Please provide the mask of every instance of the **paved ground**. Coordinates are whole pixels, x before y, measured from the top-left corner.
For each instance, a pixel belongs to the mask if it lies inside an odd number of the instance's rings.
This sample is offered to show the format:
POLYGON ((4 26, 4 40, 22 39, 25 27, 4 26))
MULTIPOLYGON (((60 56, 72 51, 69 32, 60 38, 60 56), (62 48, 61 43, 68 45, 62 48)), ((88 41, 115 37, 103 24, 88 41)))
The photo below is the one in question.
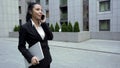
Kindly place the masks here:
MULTIPOLYGON (((50 41, 49 42, 50 47, 53 60, 52 65, 51 63, 51 68, 120 68, 120 41, 103 40, 98 40, 92 39, 90 40, 78 43, 66 42, 50 41)), ((0 38, 0 68, 25 68, 24 61, 22 56, 18 50, 17 51, 18 39, 16 38, 0 38)))

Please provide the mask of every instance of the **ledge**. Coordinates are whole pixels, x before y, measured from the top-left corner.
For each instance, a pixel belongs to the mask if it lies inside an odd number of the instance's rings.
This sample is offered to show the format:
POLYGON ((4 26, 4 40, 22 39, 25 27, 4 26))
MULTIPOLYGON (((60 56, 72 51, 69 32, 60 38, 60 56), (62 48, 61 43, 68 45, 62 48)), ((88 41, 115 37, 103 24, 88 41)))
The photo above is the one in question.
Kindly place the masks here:
MULTIPOLYGON (((53 40, 55 41, 59 41, 72 42, 80 42, 90 39, 90 32, 86 31, 81 31, 83 32, 53 32, 53 36, 54 36, 53 40)), ((17 32, 9 32, 9 37, 18 38, 19 37, 19 33, 17 32)))
POLYGON ((59 41, 72 42, 80 42, 90 39, 90 32, 84 31, 82 32, 53 32, 54 38, 53 40, 55 41, 59 41))
POLYGON ((19 33, 17 32, 9 32, 9 37, 18 38, 19 37, 19 33))

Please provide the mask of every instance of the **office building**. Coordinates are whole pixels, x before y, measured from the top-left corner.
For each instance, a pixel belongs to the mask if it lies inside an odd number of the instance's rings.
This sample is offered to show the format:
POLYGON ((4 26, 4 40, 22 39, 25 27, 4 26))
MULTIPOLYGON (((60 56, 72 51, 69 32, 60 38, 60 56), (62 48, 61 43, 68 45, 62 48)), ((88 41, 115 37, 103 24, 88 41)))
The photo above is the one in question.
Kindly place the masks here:
POLYGON ((120 4, 120 0, 89 0, 89 27, 91 34, 91 38, 100 39, 107 39, 120 40, 120 21, 119 23, 120 19, 120 12, 119 14, 120 10, 120 6, 119 8, 120 4))
MULTIPOLYGON (((14 6, 10 9, 18 10, 19 8, 19 13, 15 15, 19 15, 19 21, 18 19, 19 24, 25 23, 26 22, 25 19, 26 11, 28 2, 37 2, 41 4, 43 8, 43 12, 44 12, 47 18, 46 22, 55 25, 56 21, 60 25, 65 22, 67 24, 69 22, 71 22, 73 26, 76 21, 80 22, 79 23, 80 29, 80 31, 89 31, 90 33, 90 37, 94 39, 107 39, 116 40, 120 40, 120 22, 119 24, 120 18, 120 12, 119 14, 120 8, 120 0, 19 0, 19 4, 18 9, 13 9, 18 7, 14 6)), ((5 19, 4 15, 9 15, 7 14, 2 14, 5 12, 1 13, 0 17, 2 17, 0 21, 3 22, 6 20, 2 21, 4 16, 4 20, 5 19)), ((1 5, 5 5, 2 3, 3 2, 7 3, 7 2, 3 1, 2 0, 1 4, 1 5)), ((2 8, 2 10, 4 10, 5 11, 7 9, 2 8)), ((11 28, 11 30, 10 29, 6 29, 10 31, 13 29, 11 28)), ((0 29, 0 31, 5 31, 1 29, 0 29)), ((7 0, 8 2, 9 5, 10 4, 8 0, 7 0)), ((13 18, 17 20, 14 21, 17 21, 18 20, 15 18, 13 18)), ((12 5, 16 5, 14 4, 12 4, 12 5)), ((5 26, 0 27, 1 28, 5 26)), ((10 19, 13 17, 9 18, 10 19)), ((3 35, 5 34, 0 34, 3 35)), ((12 2, 11 0, 10 2, 12 2)), ((11 27, 11 24, 10 26, 11 27)))
POLYGON ((0 3, 0 37, 8 37, 9 36, 9 32, 13 31, 14 26, 19 24, 19 20, 17 19, 19 19, 18 6, 18 0, 1 0, 0 3))
POLYGON ((19 7, 18 5, 19 11, 19 23, 20 25, 26 23, 26 14, 29 1, 30 2, 37 2, 34 0, 19 0, 19 7))
POLYGON ((75 21, 79 21, 80 31, 89 31, 91 36, 91 38, 98 39, 107 39, 116 40, 120 40, 120 22, 119 24, 120 18, 120 6, 119 8, 120 4, 120 1, 118 0, 49 0, 49 22, 55 24, 57 21, 60 24, 64 23, 62 22, 68 23, 69 21, 72 22, 73 25, 75 21))

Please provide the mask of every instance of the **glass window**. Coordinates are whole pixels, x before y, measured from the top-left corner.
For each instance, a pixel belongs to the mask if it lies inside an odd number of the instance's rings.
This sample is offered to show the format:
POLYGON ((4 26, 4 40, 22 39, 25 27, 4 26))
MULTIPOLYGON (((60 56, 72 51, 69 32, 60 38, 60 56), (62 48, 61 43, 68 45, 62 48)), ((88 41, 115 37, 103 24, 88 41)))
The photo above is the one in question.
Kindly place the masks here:
POLYGON ((99 4, 99 11, 102 12, 106 11, 110 11, 110 0, 106 0, 104 1, 100 1, 99 4))
POLYGON ((49 18, 49 11, 47 9, 46 13, 46 17, 49 18))
POLYGON ((22 20, 20 18, 19 20, 19 24, 21 27, 22 23, 22 20))
POLYGON ((49 0, 46 0, 46 5, 50 4, 49 3, 49 0))
POLYGON ((110 20, 99 20, 99 30, 102 31, 110 31, 110 20))
POLYGON ((36 3, 40 3, 40 0, 36 0, 36 3))
POLYGON ((19 6, 19 14, 21 14, 22 13, 21 8, 21 6, 19 6))
POLYGON ((67 0, 60 0, 60 5, 67 5, 67 0))

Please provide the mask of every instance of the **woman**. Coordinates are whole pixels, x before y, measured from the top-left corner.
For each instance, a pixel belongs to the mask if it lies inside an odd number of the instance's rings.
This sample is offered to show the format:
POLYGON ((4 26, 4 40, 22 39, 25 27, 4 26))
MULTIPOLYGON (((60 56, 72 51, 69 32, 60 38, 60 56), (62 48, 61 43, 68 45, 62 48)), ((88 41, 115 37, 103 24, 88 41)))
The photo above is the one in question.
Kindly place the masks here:
POLYGON ((43 14, 41 5, 36 3, 30 3, 28 7, 28 11, 26 16, 26 20, 28 22, 26 23, 20 27, 19 35, 19 39, 18 48, 19 50, 28 62, 32 64, 33 65, 28 68, 50 68, 50 64, 52 60, 51 57, 49 50, 48 41, 48 40, 52 40, 53 39, 53 35, 48 26, 45 22, 46 19, 44 14, 43 14), (36 43, 39 42, 41 43, 42 51, 43 49, 44 59, 40 61, 39 61, 37 57, 33 55, 27 50, 25 45, 26 45, 27 42, 29 44, 29 48, 30 47, 36 43))

